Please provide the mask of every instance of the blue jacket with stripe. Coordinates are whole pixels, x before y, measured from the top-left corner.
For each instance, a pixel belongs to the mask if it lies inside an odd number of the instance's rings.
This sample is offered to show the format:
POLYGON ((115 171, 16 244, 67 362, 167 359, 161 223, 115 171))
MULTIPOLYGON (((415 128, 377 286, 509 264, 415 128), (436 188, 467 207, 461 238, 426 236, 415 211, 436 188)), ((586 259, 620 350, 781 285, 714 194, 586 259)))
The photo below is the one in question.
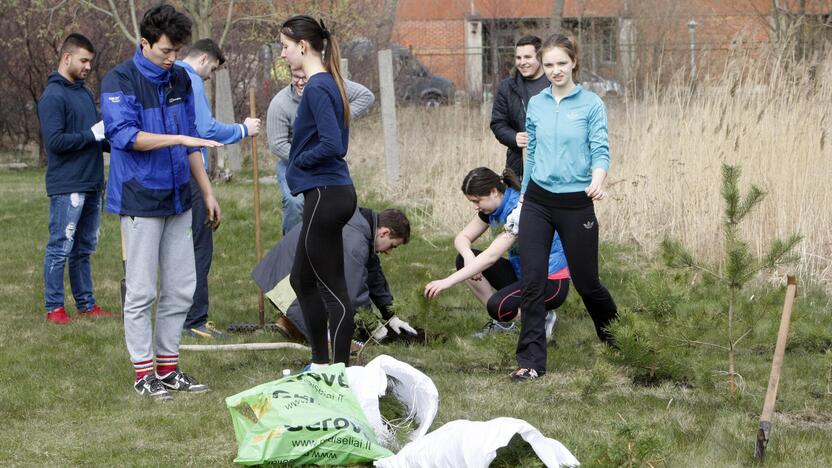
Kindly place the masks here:
POLYGON ((179 214, 191 208, 189 154, 201 150, 178 145, 147 151, 139 151, 132 149, 139 131, 158 134, 197 136, 193 98, 190 78, 185 70, 177 65, 168 70, 153 63, 144 57, 139 47, 133 58, 118 65, 106 75, 101 85, 101 104, 106 136, 111 145, 111 151, 106 210, 121 215, 148 217, 159 217, 179 214))

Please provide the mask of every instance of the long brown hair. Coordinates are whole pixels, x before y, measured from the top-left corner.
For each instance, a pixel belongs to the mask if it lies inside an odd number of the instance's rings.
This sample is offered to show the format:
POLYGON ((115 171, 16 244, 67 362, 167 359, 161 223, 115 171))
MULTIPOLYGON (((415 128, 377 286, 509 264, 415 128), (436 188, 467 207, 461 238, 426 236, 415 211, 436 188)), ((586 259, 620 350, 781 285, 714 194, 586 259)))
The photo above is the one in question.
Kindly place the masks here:
POLYGON ((309 44, 312 49, 322 54, 324 69, 332 74, 341 95, 345 125, 349 127, 350 117, 350 109, 343 78, 340 69, 340 61, 341 57, 339 45, 335 37, 326 27, 323 20, 318 21, 307 15, 298 15, 290 18, 282 24, 280 32, 296 42, 304 40, 309 44))

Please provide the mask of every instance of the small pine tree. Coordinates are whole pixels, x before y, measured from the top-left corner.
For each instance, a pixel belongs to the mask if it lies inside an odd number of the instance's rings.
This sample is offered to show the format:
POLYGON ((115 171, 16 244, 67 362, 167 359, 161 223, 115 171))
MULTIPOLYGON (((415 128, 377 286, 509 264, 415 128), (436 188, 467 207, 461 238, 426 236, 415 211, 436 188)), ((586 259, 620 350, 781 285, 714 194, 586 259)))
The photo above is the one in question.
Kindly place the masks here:
POLYGON ((748 281, 760 271, 796 261, 798 257, 791 252, 803 237, 794 233, 787 240, 778 239, 773 241, 764 257, 758 258, 751 254, 749 245, 739 237, 738 229, 741 222, 764 198, 766 194, 754 184, 745 197, 741 196, 738 184, 741 171, 740 167, 723 164, 721 194, 725 204, 723 224, 724 263, 721 269, 709 267, 699 262, 677 240, 665 239, 661 245, 663 259, 671 267, 697 269, 713 276, 726 286, 728 291, 727 330, 727 346, 723 347, 728 352, 728 387, 732 395, 736 393, 735 348, 745 334, 735 339, 734 325, 736 301, 741 290, 748 281))

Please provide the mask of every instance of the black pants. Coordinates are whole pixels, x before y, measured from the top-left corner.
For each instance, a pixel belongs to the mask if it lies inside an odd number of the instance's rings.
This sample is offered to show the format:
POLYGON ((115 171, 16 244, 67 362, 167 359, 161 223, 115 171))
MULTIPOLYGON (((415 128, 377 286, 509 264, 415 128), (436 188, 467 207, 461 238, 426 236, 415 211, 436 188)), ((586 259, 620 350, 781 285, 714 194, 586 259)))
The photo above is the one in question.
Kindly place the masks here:
POLYGON ((607 289, 601 284, 598 274, 598 238, 599 228, 592 200, 583 192, 563 194, 556 194, 545 191, 532 182, 526 192, 519 227, 521 245, 520 254, 523 276, 522 311, 522 328, 517 350, 518 367, 531 368, 542 374, 546 369, 546 345, 544 327, 546 309, 544 304, 548 257, 554 232, 558 231, 570 271, 571 279, 594 323, 597 335, 604 342, 612 345, 612 336, 606 331, 606 326, 617 317, 617 308, 607 289))
MULTIPOLYGON (((509 322, 516 317, 521 306, 522 283, 517 279, 516 274, 510 262, 504 258, 500 258, 490 267, 482 272, 483 276, 496 291, 488 300, 486 305, 489 315, 495 320, 502 322, 509 322)), ((569 279, 563 279, 555 280, 547 279, 545 288, 544 303, 546 311, 557 309, 565 300, 569 289, 569 279)), ((464 260, 461 255, 457 255, 456 262, 457 271, 464 267, 464 260)), ((474 255, 478 255, 482 252, 472 248, 474 255)))
POLYGON ((313 363, 328 364, 330 352, 327 340, 327 328, 329 331, 333 361, 349 364, 350 345, 354 326, 354 311, 348 292, 345 278, 342 230, 356 210, 356 195, 353 185, 319 187, 304 192, 305 201, 301 231, 289 282, 297 295, 311 341, 313 363))
POLYGON ((209 300, 208 283, 208 277, 212 261, 213 247, 213 232, 210 226, 205 224, 207 217, 203 195, 197 183, 192 178, 190 183, 192 206, 192 236, 194 247, 196 274, 196 287, 193 298, 193 303, 188 312, 183 328, 187 330, 205 325, 208 319, 209 300))

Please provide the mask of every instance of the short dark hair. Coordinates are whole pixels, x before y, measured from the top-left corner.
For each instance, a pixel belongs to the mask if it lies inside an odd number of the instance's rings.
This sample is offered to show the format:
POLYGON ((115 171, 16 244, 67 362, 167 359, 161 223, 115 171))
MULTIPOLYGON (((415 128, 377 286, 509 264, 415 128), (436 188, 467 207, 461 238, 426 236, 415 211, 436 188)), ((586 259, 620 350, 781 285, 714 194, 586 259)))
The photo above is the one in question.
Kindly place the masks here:
POLYGON ((390 229, 392 238, 402 239, 403 244, 407 244, 409 241, 411 233, 410 222, 403 212, 394 208, 388 208, 378 213, 378 226, 390 229))
POLYGON ((540 49, 542 45, 542 41, 539 37, 532 35, 526 35, 517 40, 515 48, 527 45, 533 45, 536 52, 540 49))
POLYGON ((161 4, 145 12, 140 25, 140 31, 141 37, 147 40, 151 46, 159 40, 165 34, 174 45, 184 44, 190 41, 192 21, 184 14, 178 11, 170 5, 165 4, 161 4))
POLYGON ((95 50, 90 40, 80 33, 71 33, 64 41, 61 47, 60 54, 62 56, 67 53, 71 53, 78 49, 83 49, 94 54, 95 50))
POLYGON ((187 54, 187 57, 196 57, 203 54, 206 54, 214 60, 218 60, 220 66, 224 64, 226 60, 222 51, 216 42, 209 38, 205 38, 197 41, 191 45, 187 54))

